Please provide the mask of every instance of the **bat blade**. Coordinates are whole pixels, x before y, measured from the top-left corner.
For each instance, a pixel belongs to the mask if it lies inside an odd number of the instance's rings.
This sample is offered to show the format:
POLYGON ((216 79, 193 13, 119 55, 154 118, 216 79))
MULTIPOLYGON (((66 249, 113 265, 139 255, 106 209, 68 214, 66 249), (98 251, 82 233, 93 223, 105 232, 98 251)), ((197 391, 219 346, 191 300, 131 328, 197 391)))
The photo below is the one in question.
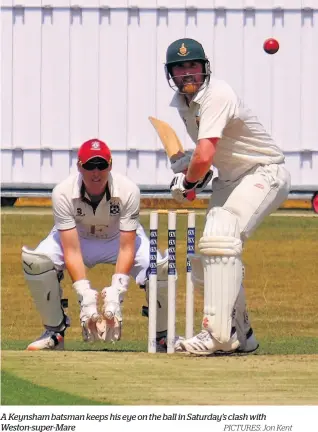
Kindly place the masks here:
MULTIPOLYGON (((171 163, 172 163, 184 156, 185 153, 182 145, 177 135, 171 126, 167 123, 163 121, 156 118, 150 116, 149 120, 155 129, 167 154, 169 158, 171 163)), ((196 197, 195 190, 190 190, 187 195, 187 199, 192 202, 196 197)))
POLYGON ((149 117, 149 120, 155 129, 171 162, 178 159, 184 155, 184 150, 182 145, 177 135, 171 126, 167 123, 153 117, 149 117))

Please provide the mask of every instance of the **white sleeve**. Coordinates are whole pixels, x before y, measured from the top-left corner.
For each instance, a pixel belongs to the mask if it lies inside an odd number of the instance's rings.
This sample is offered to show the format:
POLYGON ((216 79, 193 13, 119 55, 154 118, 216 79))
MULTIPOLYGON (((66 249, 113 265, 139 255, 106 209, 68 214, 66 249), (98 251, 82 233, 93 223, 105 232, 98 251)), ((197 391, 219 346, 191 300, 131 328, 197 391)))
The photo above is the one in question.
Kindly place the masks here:
POLYGON ((54 216, 55 225, 58 230, 66 230, 71 229, 76 227, 75 217, 74 216, 71 203, 67 198, 65 194, 60 192, 58 188, 55 188, 52 193, 53 216, 54 216))
POLYGON ((120 221, 120 225, 119 227, 121 231, 134 231, 137 229, 139 222, 140 200, 140 190, 136 185, 132 185, 135 186, 131 190, 126 200, 123 204, 123 208, 121 214, 120 221))
POLYGON ((201 105, 200 120, 198 139, 209 138, 222 138, 224 129, 230 120, 234 117, 237 105, 237 97, 233 90, 225 83, 221 83, 214 88, 213 86, 207 94, 201 105))

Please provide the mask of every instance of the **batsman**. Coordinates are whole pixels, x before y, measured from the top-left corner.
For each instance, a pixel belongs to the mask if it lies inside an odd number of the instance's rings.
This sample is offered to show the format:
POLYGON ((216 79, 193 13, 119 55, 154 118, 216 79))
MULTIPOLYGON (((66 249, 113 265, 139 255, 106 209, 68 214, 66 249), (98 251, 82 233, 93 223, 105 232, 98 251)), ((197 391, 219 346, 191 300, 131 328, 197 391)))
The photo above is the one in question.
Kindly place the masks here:
POLYGON ((192 258, 192 278, 195 285, 204 287, 204 308, 201 332, 195 336, 181 342, 182 348, 190 353, 205 356, 217 353, 252 352, 259 348, 247 314, 243 281, 244 269, 242 261, 242 251, 245 242, 264 219, 268 215, 278 208, 287 197, 290 189, 290 175, 284 165, 284 154, 254 114, 244 103, 227 82, 211 76, 209 61, 201 44, 193 39, 185 38, 174 41, 167 49, 165 69, 166 77, 171 88, 176 92, 170 105, 177 109, 186 127, 188 133, 196 145, 195 149, 191 157, 184 156, 183 161, 179 160, 177 167, 172 164, 175 175, 170 186, 172 197, 179 202, 185 201, 189 193, 214 165, 219 175, 212 180, 212 192, 207 211, 204 231, 198 245, 199 253, 192 258))

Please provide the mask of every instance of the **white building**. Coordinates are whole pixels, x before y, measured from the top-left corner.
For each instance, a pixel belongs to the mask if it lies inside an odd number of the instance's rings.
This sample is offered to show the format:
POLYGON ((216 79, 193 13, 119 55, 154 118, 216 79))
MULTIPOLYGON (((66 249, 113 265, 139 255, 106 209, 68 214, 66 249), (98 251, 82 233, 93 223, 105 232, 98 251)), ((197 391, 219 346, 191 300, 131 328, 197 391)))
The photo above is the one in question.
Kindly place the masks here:
POLYGON ((202 43, 210 60, 213 74, 228 81, 256 113, 284 150, 287 166, 291 172, 293 191, 318 192, 318 0, 68 0, 22 0, 17 3, 12 0, 2 0, 1 93, 1 136, 2 156, 1 175, 4 191, 45 188, 49 189, 76 168, 76 150, 83 141, 93 137, 105 140, 113 150, 115 169, 127 174, 143 188, 167 188, 172 175, 165 153, 148 119, 150 115, 166 121, 172 125, 187 149, 193 148, 193 144, 187 136, 182 123, 169 104, 173 93, 166 82, 163 65, 167 46, 174 40, 183 37, 193 37, 202 43), (274 55, 265 54, 262 43, 269 37, 277 37, 281 49, 274 55))

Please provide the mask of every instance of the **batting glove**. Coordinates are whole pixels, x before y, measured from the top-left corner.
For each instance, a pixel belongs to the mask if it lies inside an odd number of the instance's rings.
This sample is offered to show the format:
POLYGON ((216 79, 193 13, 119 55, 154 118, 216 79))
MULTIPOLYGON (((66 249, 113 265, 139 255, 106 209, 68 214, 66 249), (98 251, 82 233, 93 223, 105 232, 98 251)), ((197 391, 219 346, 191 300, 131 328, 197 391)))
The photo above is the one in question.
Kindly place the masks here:
POLYGON ((170 189, 173 199, 177 201, 178 202, 183 202, 186 200, 190 200, 188 196, 189 192, 193 191, 198 183, 199 182, 191 183, 187 182, 185 178, 185 174, 181 173, 177 173, 174 177, 170 185, 170 189))
POLYGON ((206 174, 203 179, 198 182, 195 188, 196 195, 200 193, 206 188, 208 184, 211 180, 213 176, 213 171, 211 170, 209 170, 206 174))

